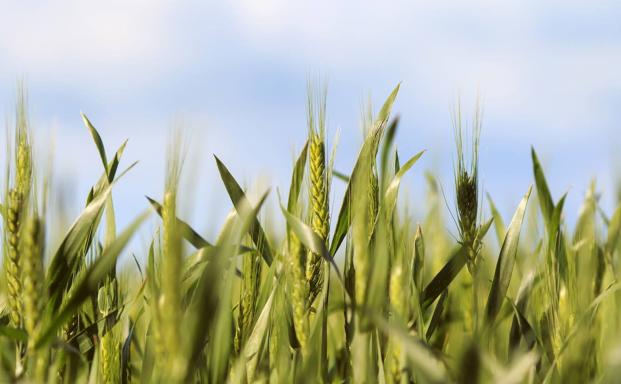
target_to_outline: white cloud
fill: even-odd
[[[621,39],[601,36],[601,25],[610,18],[608,13],[618,11],[614,2],[602,2],[595,11],[590,4],[574,2],[544,6],[535,1],[494,2],[485,0],[461,2],[323,2],[301,3],[281,0],[262,2],[247,0],[236,3],[233,13],[238,30],[245,39],[278,62],[288,62],[302,71],[315,67],[326,68],[333,75],[362,79],[387,73],[400,73],[407,86],[415,87],[428,108],[446,108],[455,93],[475,94],[478,88],[485,97],[487,116],[506,119],[510,117],[525,124],[522,129],[502,132],[504,136],[525,138],[541,133],[541,126],[546,126],[552,139],[557,133],[571,134],[577,139],[585,137],[584,126],[588,122],[594,130],[606,130],[596,126],[610,120],[611,110],[602,110],[601,95],[621,88]],[[578,30],[582,39],[581,43],[576,43],[568,30]]]
[[[25,75],[39,82],[67,77],[79,78],[86,86],[105,85],[105,79],[116,75],[120,78],[138,80],[147,73],[174,67],[177,56],[168,54],[174,49],[172,25],[169,19],[173,4],[165,1],[121,1],[89,2],[73,1],[49,2],[28,1],[20,2],[4,2],[0,22],[0,52],[4,60],[0,67],[17,75]]]
[[[467,109],[478,88],[485,100],[485,139],[510,150],[527,143],[555,145],[553,153],[564,154],[584,143],[609,142],[619,114],[613,104],[621,102],[621,29],[616,26],[621,18],[621,7],[611,0],[593,3],[574,1],[441,1],[330,1],[244,0],[227,3],[219,2],[148,0],[113,2],[66,1],[62,2],[3,2],[0,18],[0,83],[5,91],[13,89],[15,77],[25,75],[32,89],[53,88],[59,92],[48,92],[38,102],[67,106],[59,118],[51,107],[33,104],[34,111],[47,108],[39,117],[38,127],[46,127],[55,120],[62,124],[63,143],[59,142],[59,165],[68,170],[73,167],[72,154],[87,152],[93,168],[98,166],[95,152],[91,151],[77,114],[80,108],[94,115],[107,143],[115,144],[117,138],[130,137],[130,154],[143,161],[137,177],[141,181],[162,173],[168,118],[187,107],[189,118],[199,116],[193,125],[209,127],[205,138],[198,139],[204,151],[235,152],[231,157],[240,170],[280,164],[289,165],[286,151],[279,156],[271,150],[259,159],[251,151],[270,144],[259,141],[268,134],[278,144],[287,144],[304,133],[294,124],[303,123],[304,76],[317,69],[339,84],[338,99],[330,99],[332,116],[358,106],[364,89],[378,96],[398,80],[404,80],[398,108],[417,131],[405,139],[426,147],[438,126],[443,127],[442,140],[448,139],[449,106],[459,92]],[[347,144],[360,138],[344,138],[340,158],[352,159],[356,148]],[[346,124],[357,120],[356,110],[350,120],[333,120],[344,125],[344,135],[357,131]],[[300,110],[292,109],[293,88],[299,89]],[[74,125],[65,118],[71,108],[75,109]],[[417,118],[438,123],[425,125]],[[93,174],[83,170],[76,177]],[[292,78],[300,84],[284,84]],[[285,166],[276,173],[289,172]]]

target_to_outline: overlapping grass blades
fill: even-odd
[[[127,142],[122,143],[112,158],[106,151],[103,136],[83,113],[83,121],[92,138],[103,170],[88,193],[85,206],[66,231],[54,226],[47,209],[49,193],[40,191],[36,158],[25,135],[25,105],[18,107],[18,124],[10,152],[5,191],[0,207],[5,252],[15,261],[3,278],[14,283],[1,288],[5,298],[25,294],[23,310],[5,300],[0,320],[0,382],[95,382],[118,383],[376,382],[391,383],[500,382],[615,382],[619,371],[618,355],[621,348],[621,291],[618,280],[621,245],[621,203],[608,217],[594,182],[589,186],[575,226],[570,229],[563,217],[567,193],[555,201],[536,152],[530,149],[537,205],[529,187],[507,227],[492,195],[487,194],[490,217],[480,203],[478,149],[480,116],[476,114],[472,157],[468,163],[461,130],[456,130],[458,160],[455,170],[456,237],[452,239],[444,215],[441,183],[427,171],[428,195],[414,198],[415,216],[400,192],[408,171],[416,178],[424,151],[402,157],[397,151],[400,119],[389,116],[401,85],[396,86],[374,119],[369,109],[363,144],[350,173],[333,171],[335,152],[328,156],[324,142],[328,131],[324,98],[309,104],[309,139],[296,151],[286,200],[281,200],[276,215],[283,225],[262,218],[270,191],[263,191],[255,202],[217,156],[214,166],[229,197],[231,211],[213,238],[182,219],[177,202],[190,203],[180,185],[180,142],[173,141],[164,195],[144,200],[145,211],[117,233],[118,208],[113,204],[112,191],[132,165],[123,172],[118,171]],[[343,197],[331,191],[332,175],[345,184]],[[22,193],[27,209],[18,209],[8,190]],[[139,230],[148,243],[142,252],[131,240]],[[152,234],[143,225],[151,210],[155,211]],[[49,246],[51,237],[60,239],[54,250]],[[327,204],[342,198],[340,208]],[[497,240],[487,235],[493,225]],[[125,254],[130,263],[118,263]]]

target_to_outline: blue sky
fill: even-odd
[[[0,18],[0,112],[7,121],[12,118],[17,78],[25,79],[29,92],[31,118],[40,149],[55,141],[56,182],[69,192],[71,211],[76,214],[101,165],[78,112],[84,111],[101,133],[110,152],[129,137],[125,160],[141,162],[119,185],[114,194],[122,225],[147,206],[143,195],[162,196],[166,144],[172,126],[184,126],[188,148],[186,174],[192,194],[186,203],[185,217],[208,234],[218,227],[231,205],[222,203],[224,194],[211,154],[217,154],[246,186],[287,188],[294,150],[300,149],[305,137],[305,90],[308,77],[319,72],[328,78],[328,130],[330,137],[340,131],[336,168],[347,171],[352,166],[361,140],[360,120],[362,107],[370,97],[377,108],[396,83],[404,82],[394,110],[403,117],[397,140],[402,158],[426,148],[428,152],[407,177],[404,191],[414,206],[424,207],[424,170],[438,171],[446,191],[452,188],[453,142],[449,111],[459,95],[466,115],[473,111],[476,94],[480,93],[485,110],[480,163],[484,187],[494,198],[507,220],[532,180],[529,146],[534,145],[542,159],[555,199],[568,190],[568,216],[574,218],[590,179],[596,176],[605,208],[612,209],[619,162],[621,97],[621,4],[617,1],[449,1],[417,2],[321,1],[307,2],[270,0],[225,2],[144,0],[99,2],[3,2]]]

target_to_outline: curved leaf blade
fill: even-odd
[[[351,224],[351,198],[352,184],[361,170],[362,164],[370,158],[374,159],[377,154],[379,147],[379,143],[384,131],[391,109],[400,87],[400,82],[391,93],[382,108],[377,118],[372,131],[366,138],[353,169],[348,182],[332,239],[330,246],[330,253],[333,257],[345,238]]]
[[[423,150],[418,153],[412,157],[403,165],[392,179],[386,190],[385,194],[385,198],[387,213],[388,218],[392,217],[393,212],[395,208],[397,200],[397,196],[400,184],[402,178],[405,174],[420,158],[424,154],[425,150]]]
[[[307,225],[287,211],[284,207],[280,206],[282,211],[288,224],[305,247],[306,247],[313,252],[320,255],[328,262],[332,265],[339,280],[344,284],[340,271],[333,258],[327,248],[323,240]]]
[[[39,348],[46,344],[54,335],[59,328],[72,316],[82,303],[98,291],[99,285],[108,275],[111,270],[115,268],[118,257],[133,235],[148,216],[148,211],[137,217],[103,252],[83,273],[78,276],[67,301],[63,303],[57,313],[52,306],[47,308],[53,315],[52,320],[46,324],[35,343],[35,348]]]
[[[94,141],[100,156],[106,175],[108,175],[108,180],[111,181],[109,173],[109,168],[106,154],[104,145],[100,135],[98,132],[84,113],[80,112],[80,114],[85,125],[88,129]]]
[[[289,212],[295,212],[296,210],[298,200],[302,182],[303,180],[306,166],[308,149],[308,140],[307,140],[295,164],[291,179],[288,200],[287,208]]]
[[[422,302],[423,308],[428,308],[435,300],[439,296],[443,293],[463,268],[468,260],[468,249],[460,245],[453,253],[450,259],[425,288],[422,295]]]
[[[221,178],[232,202],[239,214],[249,210],[250,204],[245,194],[240,186],[226,167],[217,156],[214,155]],[[253,217],[249,227],[249,233],[253,242],[261,254],[263,258],[268,265],[272,265],[273,257],[272,252],[267,238],[264,231],[257,218]]]
[[[182,236],[191,244],[197,249],[214,246],[206,240],[199,234],[188,224],[184,221],[176,217],[176,225]],[[162,210],[163,208],[161,204],[148,196],[145,196],[153,208],[160,217],[162,216]]]
[[[531,154],[533,165],[533,170],[539,203],[546,226],[546,228],[550,229],[554,207],[554,203],[541,165],[534,149],[534,147],[531,147]]]
[[[494,276],[487,304],[486,311],[487,320],[490,324],[494,321],[506,294],[508,288],[516,258],[519,240],[522,224],[528,201],[533,187],[531,185],[518,206],[510,224],[504,239],[498,259]]]

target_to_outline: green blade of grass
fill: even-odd
[[[60,308],[57,312],[50,308],[53,316],[50,322],[46,324],[35,343],[35,348],[39,348],[47,344],[57,331],[75,312],[83,302],[97,292],[100,283],[116,265],[117,259],[133,235],[142,223],[148,217],[148,213],[143,213],[134,220],[115,240],[83,273],[79,275],[69,298]]]
[[[442,294],[434,310],[425,335],[427,341],[430,340],[441,321],[445,306],[445,302],[448,295],[448,289],[445,289]]]
[[[387,180],[389,168],[388,161],[391,148],[392,148],[397,129],[399,122],[399,116],[396,116],[388,126],[383,140],[380,157],[380,165],[381,175],[382,189],[380,190],[385,190],[388,180]]]
[[[107,168],[107,174],[106,172],[101,176],[97,182],[91,189],[87,198],[87,204],[89,203],[111,183],[111,180],[114,180],[119,164],[127,143],[126,139],[118,149],[113,159],[109,164]]]
[[[13,341],[18,342],[24,343],[28,341],[28,334],[22,329],[11,327],[7,325],[0,325],[0,335],[8,338]]]
[[[80,114],[94,141],[100,156],[106,175],[110,176],[109,173],[108,163],[104,145],[100,135],[85,114],[81,112]],[[110,177],[109,179],[110,183],[111,181]]]
[[[200,271],[200,276],[192,295],[187,316],[190,332],[189,332],[191,343],[189,347],[190,364],[194,366],[200,363],[200,354],[207,342],[207,338],[212,326],[218,317],[218,307],[222,301],[218,290],[223,284],[221,276],[225,271],[227,266],[224,262],[237,252],[231,252],[232,246],[228,245],[233,243],[233,237],[246,233],[252,224],[268,195],[268,190],[262,196],[258,204],[254,208],[243,204],[238,212],[237,231],[232,230],[224,232],[215,247],[211,248],[213,254],[209,261]],[[186,375],[186,381],[188,380],[192,370],[187,370]],[[225,283],[230,284],[230,278]]]
[[[244,192],[227,168],[220,160],[220,159],[214,155],[220,175],[231,200],[238,212],[248,209],[249,203]],[[272,264],[273,257],[269,243],[264,231],[257,218],[255,217],[252,221],[249,228],[249,233],[255,245],[261,254],[268,266]]]
[[[428,308],[435,300],[439,296],[443,293],[463,268],[468,260],[468,249],[460,245],[453,253],[449,260],[441,270],[439,271],[425,288],[422,295],[422,304],[423,308]]]
[[[128,334],[123,343],[121,349],[120,364],[121,380],[121,384],[128,384],[131,380],[131,344],[134,337],[135,326],[136,324],[130,320],[129,329]]]
[[[519,324],[521,320],[518,316],[525,311],[531,292],[535,280],[534,273],[531,272],[526,276],[519,289],[515,303],[514,315],[509,335],[509,350],[512,354],[517,348],[520,341],[520,337],[522,337],[528,342],[529,338],[527,333],[524,331],[528,331],[523,324]]]
[[[406,356],[413,373],[417,376],[424,378],[424,382],[435,383],[444,383],[449,382],[448,370],[443,361],[436,356],[435,351],[419,339],[409,334],[407,330],[395,324],[389,322],[379,316],[376,315],[372,317],[379,330],[385,334],[391,336],[395,341],[399,343]]]
[[[503,301],[509,285],[517,253],[520,234],[526,206],[532,189],[532,185],[518,206],[508,229],[499,255],[493,280],[486,308],[487,320],[489,324],[493,323]]]
[[[256,323],[241,354],[232,366],[231,370],[238,382],[252,382],[256,373],[259,356],[266,339],[273,300],[276,288],[275,285],[267,301],[264,305]]]
[[[505,236],[506,231],[506,227],[502,218],[490,195],[488,192],[487,197],[491,213],[494,220],[495,229],[499,246],[501,246]]]
[[[609,253],[613,253],[616,248],[618,244],[621,233],[621,204],[616,209],[610,220],[610,225],[609,223],[606,242],[606,249]]]
[[[376,123],[386,124],[390,115],[393,105],[398,93],[400,88],[401,81],[392,91],[384,103],[376,119]]]
[[[182,236],[191,244],[197,249],[200,249],[206,247],[212,247],[213,245],[206,240],[199,234],[188,224],[184,221],[178,218],[176,220],[176,225]],[[162,205],[158,202],[148,196],[145,196],[148,201],[155,211],[161,218],[162,215]]]
[[[292,174],[289,192],[287,208],[289,212],[296,212],[299,196],[301,189],[301,185],[303,180],[306,167],[306,163],[308,156],[308,139],[295,163],[294,169]]]
[[[539,203],[547,229],[550,229],[554,207],[554,203],[541,165],[533,147],[531,147],[531,154],[533,165],[533,170]]]
[[[546,383],[550,381],[557,368],[559,361],[570,344],[579,332],[580,328],[592,318],[600,307],[600,305],[605,299],[621,289],[621,283],[615,282],[609,286],[594,299],[593,299],[588,307],[574,322],[573,325],[563,340],[558,353],[554,358],[550,365],[542,382]]]
[[[333,257],[338,250],[348,231],[351,224],[351,198],[352,182],[360,171],[361,163],[371,158],[375,158],[377,154],[379,143],[386,125],[393,104],[400,86],[400,83],[394,89],[384,104],[376,120],[374,129],[366,139],[361,150],[349,180],[338,217],[337,222],[330,246],[330,253]]]
[[[423,150],[409,159],[399,170],[395,176],[392,179],[390,183],[386,189],[385,196],[387,215],[388,218],[391,218],[396,205],[397,200],[397,196],[400,184],[402,178],[405,174],[420,158],[424,154],[425,150]]]
[[[537,342],[537,338],[535,332],[533,328],[517,305],[510,301],[514,314],[514,324],[516,324],[517,331],[516,334],[519,335],[517,338],[513,337],[510,337],[510,351],[514,351],[517,347],[519,343],[519,336],[523,338],[526,343],[528,350],[531,350]]]
[[[288,212],[282,205],[281,209],[286,220],[303,245],[313,252],[320,255],[328,262],[332,265],[339,280],[344,286],[344,282],[338,267],[330,253],[325,245],[324,241],[307,225],[299,219]]]
[[[76,220],[67,233],[60,246],[53,256],[49,266],[46,281],[48,282],[49,298],[51,305],[55,308],[59,307],[64,295],[68,288],[72,277],[76,270],[79,257],[90,245],[94,231],[100,220],[104,206],[110,194],[112,186],[110,184],[98,197],[91,201]]]

